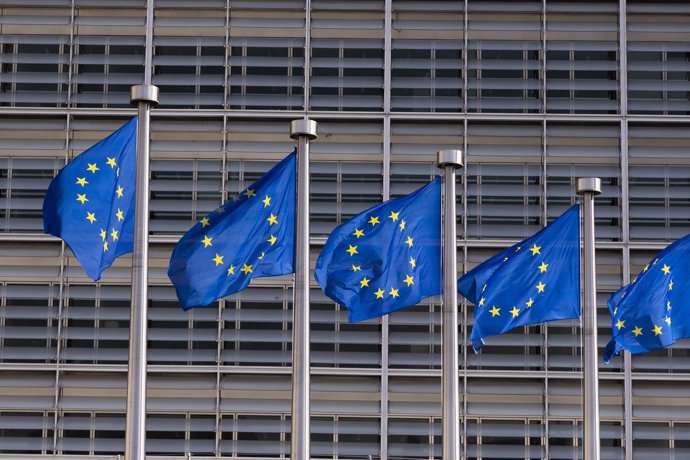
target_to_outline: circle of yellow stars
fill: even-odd
[[[666,298],[665,309],[666,313],[663,318],[658,317],[658,321],[653,322],[653,327],[649,327],[647,331],[639,325],[635,324],[630,331],[634,339],[646,334],[652,334],[656,337],[664,334],[664,327],[671,327],[672,321],[670,315],[672,308],[671,300]],[[658,269],[662,274],[661,276],[669,294],[673,289],[673,283],[671,267],[664,263]],[[640,276],[650,270],[655,270],[659,259],[655,258],[651,265],[647,264],[639,275],[634,278],[631,284],[635,284]],[[626,320],[619,317],[613,327],[615,326],[617,333],[626,328]],[[618,307],[615,307],[613,314],[615,318],[618,313]],[[663,323],[667,324],[664,326]],[[621,298],[625,296],[624,294]]]
[[[370,215],[368,221],[360,228],[355,228],[351,235],[355,238],[352,242],[352,244],[348,243],[346,251],[352,258],[359,254],[357,241],[378,225],[382,225],[383,221],[397,226],[399,232],[406,231],[407,221],[400,216],[400,211],[391,211],[389,215],[385,217],[381,215]],[[400,280],[400,285],[392,286],[377,286],[377,289],[371,294],[374,300],[384,300],[387,298],[394,299],[399,298],[403,283],[405,288],[409,288],[415,284],[414,271],[416,267],[416,259],[411,255],[407,263],[409,266],[409,272],[405,274],[405,278]],[[371,280],[364,275],[358,282],[360,290],[364,288],[374,289],[370,284]],[[414,240],[411,236],[407,235],[403,243],[410,251],[414,246]],[[356,260],[351,266],[351,271],[355,273],[362,270],[362,265]]]
[[[540,279],[537,284],[532,287],[537,290],[536,291],[533,296],[529,296],[528,300],[524,301],[524,307],[519,309],[516,304],[507,312],[511,314],[510,320],[517,318],[523,311],[531,308],[534,304],[539,295],[544,293],[547,286]],[[491,313],[491,318],[501,317],[501,311],[504,307],[492,305],[488,312]],[[477,304],[478,308],[486,306],[486,298],[484,294],[489,284],[484,284],[481,291],[481,296]],[[541,252],[542,246],[538,246],[535,242],[529,250],[532,257],[542,256]],[[549,265],[543,258],[540,265],[536,267],[539,271],[539,274],[547,273]],[[515,255],[522,250],[522,246],[517,246],[514,252]],[[510,260],[510,257],[504,257],[503,262],[504,263]]]
[[[90,207],[92,204],[88,197],[88,186],[99,180],[105,180],[98,177],[103,174],[98,172],[103,170],[98,167],[98,162],[90,163],[88,162],[82,177],[77,173],[75,184],[77,187],[76,199],[85,209],[85,218],[91,225],[97,223],[101,218],[103,222],[111,222],[107,217],[97,216],[97,211],[92,212]],[[119,240],[120,233],[122,225],[117,225],[120,230],[112,226],[110,232],[99,225],[99,235],[102,241],[102,249],[104,253],[110,250],[109,243],[113,243]],[[120,169],[117,164],[115,157],[110,157],[106,156],[105,170],[108,170],[107,166],[110,166],[110,170],[114,170],[117,178],[119,178]],[[125,218],[125,211],[118,207],[113,203],[111,210],[117,209],[114,213],[117,223],[123,222]],[[114,191],[117,201],[124,197],[125,189],[118,183]],[[83,192],[79,194],[79,189]]]
[[[244,276],[254,272],[256,263],[250,264],[243,262],[239,268],[232,263],[226,264],[225,256],[220,254],[213,249],[212,252],[214,255],[211,260],[215,267],[223,267],[228,276],[239,274],[241,272]],[[202,229],[212,226],[213,213],[220,215],[226,212],[225,206],[221,206],[210,214],[202,218],[199,222]],[[257,196],[255,189],[248,188],[240,194],[240,199],[245,201]],[[279,225],[279,216],[274,214],[273,212],[269,212],[270,215],[265,219],[271,228],[275,225]],[[204,248],[213,248],[213,238],[206,234],[203,237],[199,242],[204,245]],[[266,251],[276,244],[278,237],[271,232],[265,242],[268,243]],[[270,208],[272,204],[272,197],[266,194],[261,201],[263,208]],[[266,253],[264,250],[258,258],[259,262],[265,257]]]

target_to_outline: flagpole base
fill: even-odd
[[[148,102],[153,106],[159,104],[159,88],[154,85],[143,85],[135,85],[131,87],[130,92],[130,100],[132,104],[140,102]]]

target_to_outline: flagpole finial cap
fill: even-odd
[[[291,121],[291,126],[290,137],[293,139],[297,139],[301,137],[306,137],[310,140],[313,140],[317,138],[316,130],[317,122],[313,120],[309,119],[300,119]]]
[[[462,151],[458,149],[447,149],[445,150],[439,150],[437,154],[438,167],[443,168],[447,166],[452,166],[456,168],[464,167]]]
[[[159,87],[152,85],[135,85],[131,87],[130,92],[130,99],[132,104],[142,101],[151,103],[153,105],[158,105],[159,101]]]
[[[597,195],[601,193],[601,178],[577,178],[577,193],[580,194],[588,193],[589,192]]]

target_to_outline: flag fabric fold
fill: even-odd
[[[418,303],[421,298],[441,293],[441,190],[442,178],[440,177],[425,186],[406,196],[384,202],[366,210],[336,228],[329,237],[316,263],[314,275],[319,285],[327,296],[347,308],[350,322],[357,322],[381,316]]]
[[[612,338],[604,350],[604,362],[608,364],[612,358],[625,349],[633,353],[640,353],[664,348],[674,344],[677,339],[690,337],[690,298],[688,294],[690,287],[690,234],[665,248],[649,262],[632,282],[611,295],[608,300],[608,306],[612,319]]]
[[[100,279],[103,271],[110,266],[117,257],[132,251],[134,227],[134,206],[136,175],[136,131],[137,121],[135,117],[108,137],[94,145],[65,165],[49,185],[43,204],[44,232],[64,240],[82,266],[86,274],[96,282]]]
[[[471,336],[473,346],[476,352],[484,345],[484,338],[504,333],[516,327],[563,319],[580,317],[580,238],[579,205],[576,204],[547,226],[532,236],[490,258],[462,276],[458,281],[458,292],[475,305],[474,321]]]
[[[295,182],[296,170],[296,150],[238,195],[237,199],[229,201],[200,220],[183,236],[174,248],[169,265],[168,273],[183,309],[207,305],[220,298],[237,292],[247,287],[253,278],[283,275],[294,272],[295,218],[296,190]]]

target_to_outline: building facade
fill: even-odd
[[[659,249],[690,232],[690,4],[684,1],[621,0],[423,1],[393,0],[155,0],[152,73],[162,102],[152,113],[150,228],[149,372],[147,450],[151,458],[289,458],[292,290],[290,276],[257,280],[245,291],[205,307],[182,312],[165,272],[173,244],[193,223],[244,188],[293,149],[288,123],[307,114],[318,122],[319,139],[312,143],[311,212],[312,263],[333,226],[383,199],[408,193],[436,176],[435,151],[458,147],[466,153],[466,165],[458,174],[458,260],[461,273],[542,227],[576,201],[575,182],[578,177],[601,177],[603,193],[595,200],[600,353],[611,334],[606,297],[634,277]],[[64,244],[42,233],[41,204],[49,181],[66,162],[136,114],[129,102],[129,86],[143,82],[146,0],[0,0],[0,458],[62,458],[115,459],[124,452],[124,438],[131,258],[122,256],[97,284],[89,280]],[[349,325],[345,311],[324,296],[314,282],[311,294],[312,457],[324,459],[441,458],[440,299],[436,298],[378,320]],[[460,304],[460,378],[463,459],[576,459],[581,454],[582,374],[580,323],[572,320],[522,328],[493,339],[476,355],[469,344],[474,306]],[[602,459],[684,459],[690,457],[690,355],[687,341],[670,348],[600,364]]]

